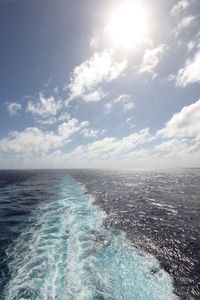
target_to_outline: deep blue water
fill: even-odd
[[[160,247],[161,240],[166,241],[162,233],[163,228],[163,217],[159,209],[167,209],[168,213],[174,216],[178,209],[179,201],[170,202],[179,192],[179,186],[176,182],[174,191],[170,190],[169,180],[166,184],[166,175],[162,174],[163,185],[168,188],[168,206],[164,205],[158,182],[158,173],[155,179],[151,173],[151,179],[157,187],[158,198],[148,196],[149,206],[143,204],[147,189],[152,187],[148,181],[148,176],[145,172],[139,175],[135,173],[92,171],[0,171],[0,299],[40,299],[61,300],[70,299],[93,300],[97,299],[118,300],[143,300],[176,299],[175,291],[181,298],[190,299],[198,293],[197,288],[194,294],[187,283],[185,291],[181,285],[177,290],[176,276],[167,268],[162,258],[166,255],[167,260],[173,270],[174,264],[166,250],[158,256],[156,251],[152,252],[152,247]],[[199,206],[197,184],[199,178],[195,176],[196,180],[188,183],[191,201],[190,209],[182,207],[180,211],[184,221],[186,215],[191,216],[191,209],[195,218]],[[155,241],[156,234],[147,216],[147,210],[150,218],[152,214],[151,206],[155,207],[154,216],[160,224],[159,240]],[[195,238],[195,231],[191,224],[199,226],[198,219],[193,218],[192,222],[188,220],[188,236],[192,231]],[[141,214],[145,220],[146,213],[146,229],[140,219],[140,233],[137,226],[133,226]],[[194,282],[196,274],[188,273],[185,278]],[[179,262],[184,254],[179,242]],[[188,263],[193,263],[193,259],[198,259],[192,252]],[[177,233],[172,217],[165,222],[171,223]],[[138,190],[141,185],[140,196],[140,202],[136,201],[138,196]],[[144,239],[146,232],[146,247],[142,247]],[[176,237],[177,242],[184,238]],[[173,239],[168,230],[169,238]],[[133,190],[137,193],[133,196]]]
[[[126,232],[127,237],[132,243],[136,247],[154,255],[160,261],[163,268],[174,278],[175,286],[175,292],[183,299],[200,299],[200,169],[179,169],[177,170],[145,171],[134,171],[130,172],[122,171],[98,171],[93,170],[89,171],[84,170],[71,172],[74,177],[81,182],[86,185],[88,191],[93,194],[96,204],[106,212],[106,220],[103,222],[105,227]]]

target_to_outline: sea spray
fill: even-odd
[[[111,300],[162,300],[177,299],[173,292],[173,283],[171,277],[160,268],[158,261],[151,256],[140,252],[127,244],[125,237],[122,232],[117,234],[105,229],[103,225],[105,214],[92,204],[93,199],[86,193],[84,187],[69,177],[65,177],[60,186],[60,192],[55,200],[40,204],[31,217],[30,224],[18,238],[14,247],[7,250],[7,258],[9,262],[10,278],[6,288],[5,296],[6,300],[28,299],[49,300],[100,300],[104,299]]]

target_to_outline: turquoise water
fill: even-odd
[[[56,200],[43,203],[34,213],[31,217],[31,226],[26,228],[17,239],[15,246],[7,250],[9,261],[10,279],[6,287],[5,299],[10,300],[24,299],[53,300],[112,300],[134,300],[162,300],[177,299],[173,293],[173,282],[170,276],[160,268],[158,261],[150,255],[142,253],[128,244],[123,233],[117,234],[103,228],[105,214],[92,204],[93,199],[85,192],[85,188],[68,176],[60,185],[60,191]]]

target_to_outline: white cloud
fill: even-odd
[[[83,136],[87,138],[92,137],[97,137],[98,131],[90,128],[84,128],[80,131]]]
[[[71,158],[73,156],[79,159],[97,159],[115,159],[133,151],[137,148],[137,146],[147,143],[152,140],[152,137],[149,132],[148,128],[141,130],[130,135],[122,138],[121,139],[113,137],[107,137],[84,146],[79,146],[72,152],[70,154]]]
[[[134,118],[132,117],[128,117],[125,122],[125,124],[127,124],[131,130],[132,129],[135,127]]]
[[[72,135],[79,132],[79,133],[85,137],[94,137],[96,136],[98,131],[94,130],[95,129],[90,128],[90,123],[89,121],[85,121],[79,122],[77,119],[73,118],[66,122],[62,123],[58,128],[58,134],[66,139],[67,139]]]
[[[57,121],[58,120],[54,117],[50,117],[52,118],[44,119],[37,119],[37,121],[39,124],[46,125],[51,125],[56,123]]]
[[[58,126],[56,131],[44,131],[36,127],[27,128],[21,132],[17,131],[11,132],[8,137],[0,139],[0,161],[4,167],[6,162],[1,159],[4,155],[5,159],[9,156],[9,162],[7,161],[7,165],[13,164],[13,166],[22,159],[24,163],[19,166],[40,167],[103,167],[124,168],[139,167],[184,166],[196,166],[196,162],[200,159],[200,128],[199,124],[200,116],[200,99],[194,103],[184,107],[169,120],[162,129],[158,131],[155,135],[150,134],[149,129],[147,128],[120,138],[111,136],[96,140],[99,131],[90,128],[90,124],[87,120],[81,122],[74,118],[70,119]],[[79,134],[86,138],[95,138],[95,141],[78,146],[70,152],[65,153],[63,146],[70,142],[73,136]],[[115,99],[116,104],[123,102],[123,97],[119,97]],[[129,118],[124,122],[132,124],[133,120]]]
[[[60,121],[66,121],[70,119],[70,114],[67,112],[63,112],[58,116],[57,120]]]
[[[99,40],[97,36],[95,36],[91,38],[90,43],[90,47],[94,48],[98,48],[99,44]]]
[[[17,115],[20,110],[22,109],[22,105],[20,103],[14,102],[9,102],[11,103],[6,102],[7,109],[9,113],[11,116],[16,115]]]
[[[100,90],[97,90],[93,91],[87,94],[83,95],[82,94],[82,99],[86,102],[96,102],[100,100],[105,97],[105,94]]]
[[[123,94],[121,95],[117,98],[112,101],[115,103],[117,103],[122,104],[124,112],[129,111],[127,110],[132,110],[135,106],[134,101],[131,95],[127,94]]]
[[[187,48],[188,52],[192,51],[194,49],[200,49],[200,32],[198,32],[193,39],[194,40],[190,40],[187,46]]]
[[[70,93],[70,100],[80,97],[86,102],[97,101],[101,99],[104,95],[102,91],[99,88],[99,84],[106,82],[110,82],[115,79],[122,74],[125,69],[128,61],[124,60],[120,62],[115,61],[114,57],[111,52],[105,50],[101,53],[95,52],[91,58],[85,61],[74,69],[70,84],[68,86]]]
[[[187,48],[188,52],[189,52],[195,48],[196,46],[196,41],[190,41],[187,46]]]
[[[162,130],[158,131],[158,135],[161,135],[168,138],[179,138],[184,139],[182,138],[196,139],[200,139],[200,98],[198,101],[188,106],[183,107],[181,111],[173,115],[171,119],[167,122],[165,126]]]
[[[164,141],[162,142],[156,146],[155,145],[155,149],[159,151],[164,152],[166,153],[168,157],[173,156],[179,157],[186,154],[190,152],[190,147],[186,141],[174,138],[171,139],[166,141]]]
[[[187,15],[189,16],[184,17],[180,20],[178,22],[176,29],[173,31],[175,36],[177,37],[181,32],[183,30],[193,25],[195,22],[197,18],[197,16]]]
[[[194,22],[197,18],[197,16],[190,15],[186,15],[185,12],[192,3],[192,1],[186,0],[180,0],[179,2],[174,5],[170,13],[171,18],[172,17],[175,17],[176,25],[176,27],[172,32],[175,36],[176,37],[180,34],[183,29],[185,29],[194,24]]]
[[[9,137],[1,139],[0,142],[0,149],[5,152],[24,153],[29,153],[33,152],[38,153],[43,152],[47,153],[49,149],[54,149],[62,146],[64,141],[63,137],[57,135],[52,132],[44,132],[39,129],[35,127],[30,127],[20,132],[16,131],[10,133]]]
[[[11,132],[8,137],[0,139],[0,150],[6,153],[10,152],[17,153],[25,154],[38,153],[38,154],[47,153],[51,150],[60,148],[70,141],[71,136],[77,133],[79,133],[84,136],[88,135],[93,136],[95,131],[89,128],[89,122],[83,121],[85,122],[80,122],[74,118],[68,121],[63,123],[59,125],[56,132],[50,131],[43,131],[36,127],[30,127],[20,132],[16,131]]]
[[[180,21],[180,22],[178,26],[180,30],[189,26],[193,23],[194,19],[195,21],[197,17],[195,16],[189,15],[185,17]]]
[[[150,161],[156,164],[160,163],[162,166],[184,167],[199,166],[200,156],[200,128],[199,124],[200,116],[200,99],[194,103],[190,105],[183,107],[178,113],[174,114],[170,120],[166,123],[163,129],[159,130],[156,134],[152,139],[154,139],[154,147],[149,148],[149,151],[147,155]]]
[[[85,138],[96,137],[97,137],[97,136],[99,132],[98,130],[93,130],[95,129],[90,128],[90,122],[88,121],[83,121],[82,123],[81,121],[81,126],[82,130],[81,128],[80,132]]]
[[[181,0],[177,2],[172,8],[170,12],[170,15],[173,16],[177,17],[188,8],[190,4],[189,0]]]
[[[167,157],[176,157],[184,159],[191,161],[198,157],[200,158],[200,128],[199,124],[200,116],[200,99],[198,101],[188,106],[183,107],[183,109],[178,113],[174,114],[170,120],[166,124],[164,128],[157,132],[157,136],[164,139],[160,144],[156,145],[155,150],[157,150],[165,153]]]
[[[111,112],[113,107],[113,106],[118,105],[116,104],[122,105],[124,113],[125,112],[126,112],[133,109],[135,106],[134,101],[131,95],[127,94],[124,94],[120,95],[116,98],[110,101],[104,105],[104,107],[106,111],[107,114]]]
[[[111,113],[113,107],[113,103],[114,102],[110,101],[104,105],[105,111],[106,115],[107,114]]]
[[[58,130],[58,134],[66,139],[67,139],[72,135],[78,132],[79,132],[82,127],[82,124],[79,123],[77,119],[73,118],[71,119],[67,122],[65,122],[60,125],[59,124]]]
[[[45,96],[41,93],[40,92],[38,100],[34,102],[33,101],[29,101],[27,105],[27,111],[33,114],[34,115],[44,118],[51,116],[56,116],[58,112],[62,107],[62,101],[60,100],[56,101],[52,96],[45,98]]]
[[[177,75],[173,76],[176,81],[176,85],[179,86],[184,87],[192,83],[199,83],[200,81],[200,48],[194,55],[193,57],[187,59],[185,63],[184,67],[179,70]]]
[[[144,54],[142,63],[139,67],[139,73],[149,73],[151,74],[153,79],[157,76],[157,72],[156,74],[155,69],[160,62],[161,58],[163,54],[168,48],[168,46],[164,44],[162,44],[152,49],[147,49]]]
[[[123,110],[126,112],[133,109],[135,106],[133,102],[126,102],[128,103],[124,103]]]
[[[70,114],[66,112],[64,113],[63,111],[61,114],[55,117],[46,118],[44,119],[45,118],[39,119],[37,117],[36,121],[40,124],[45,125],[50,125],[60,122],[62,122],[70,120]]]

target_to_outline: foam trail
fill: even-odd
[[[61,187],[58,199],[52,202],[42,204],[34,216],[35,221],[33,226],[24,231],[17,240],[14,250],[7,252],[11,277],[6,289],[5,300],[29,299],[46,300],[134,300],[166,300],[177,299],[173,293],[173,283],[169,275],[159,268],[159,263],[152,256],[141,254],[135,249],[127,245],[123,234],[114,234],[101,226],[105,217],[104,213],[92,205],[92,198],[85,194],[82,186],[70,178],[66,178]],[[152,270],[159,270],[153,275]]]

